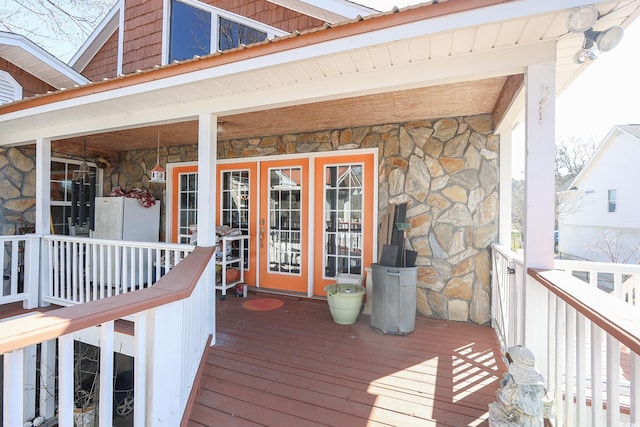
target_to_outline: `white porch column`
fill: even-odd
[[[217,115],[207,113],[199,115],[198,140],[198,211],[197,215],[198,227],[198,246],[210,246],[215,245],[215,225],[216,203],[215,196],[216,192],[217,132]],[[211,262],[205,275],[209,282],[207,299],[210,303],[209,308],[209,318],[210,332],[213,336],[212,345],[215,344],[215,302],[216,298],[215,291],[215,263]]]
[[[47,138],[38,138],[36,141],[36,208],[35,231],[37,235],[46,235],[51,234],[51,200],[50,196],[51,158],[51,140]],[[31,287],[35,286],[37,290],[30,289],[30,296],[29,306],[33,305],[32,301],[37,294],[37,304],[40,306],[50,305],[42,301],[49,288],[48,248],[46,243],[41,240],[40,242],[39,261],[39,266],[33,265],[29,267],[28,282]],[[35,255],[35,251],[31,251],[31,255]]]
[[[36,234],[51,234],[50,231],[51,224],[50,219],[51,214],[50,207],[50,187],[51,165],[51,139],[39,138],[36,141],[36,219],[35,228]]]
[[[509,125],[505,124],[504,129],[497,129],[500,136],[500,158],[499,178],[500,182],[499,203],[499,233],[498,240],[501,245],[511,248],[512,210],[512,172],[513,168],[512,161],[512,131]]]
[[[528,67],[525,80],[526,101],[525,122],[525,180],[524,283],[527,283],[527,268],[551,269],[554,265],[553,241],[555,201],[555,49],[550,60]],[[542,286],[530,287],[525,285],[525,307],[521,317],[525,320],[524,343],[534,354],[539,368],[547,380],[549,379],[547,355],[548,307],[547,293]]]

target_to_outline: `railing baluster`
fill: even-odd
[[[575,390],[576,339],[576,311],[570,306],[566,304],[566,336],[565,383],[565,426],[576,425],[574,420],[575,412],[574,400]]]
[[[48,242],[49,248],[49,264],[52,268],[51,274],[49,282],[49,294],[51,297],[60,298],[59,287],[59,256],[58,249],[59,243],[57,240]]]
[[[619,373],[620,363],[620,344],[615,338],[607,334],[607,389],[606,393],[607,397],[607,426],[620,426],[620,401],[619,397],[620,385]]]
[[[66,274],[66,282],[67,284],[66,289],[66,293],[65,298],[71,301],[74,301],[73,292],[72,287],[73,285],[71,277],[71,268],[70,264],[71,254],[71,242],[66,242],[65,249],[65,257],[64,270]]]
[[[144,259],[144,249],[140,248],[137,249],[138,253],[138,261],[137,265],[138,273],[138,280],[137,289],[139,289],[143,288],[144,280],[144,264],[145,266]]]
[[[35,418],[36,398],[37,354],[37,345],[32,345],[24,348],[24,393],[25,391],[24,400],[24,417],[28,419]]]
[[[556,298],[550,291],[548,294],[548,300],[549,320],[547,326],[547,344],[548,371],[546,374],[547,384],[548,390],[554,390],[556,382],[556,369],[555,356],[556,358],[558,344],[554,338],[557,326]]]
[[[109,265],[104,261],[107,261],[105,257],[105,244],[101,244],[99,248],[100,257],[99,286],[98,291],[99,289],[99,299],[105,298],[104,292],[105,284],[108,278]]]
[[[11,295],[16,295],[18,292],[18,283],[19,271],[18,267],[19,253],[19,241],[15,239],[12,243],[11,266]]]
[[[555,390],[555,394],[556,420],[563,420],[564,408],[564,394],[563,394],[566,372],[564,362],[565,348],[559,344],[565,339],[564,315],[566,308],[565,309],[566,304],[562,301],[558,300],[556,302],[556,317],[555,321],[556,327],[555,335],[557,343],[555,358],[556,371]]]
[[[630,410],[631,408],[630,417],[630,424],[636,426],[640,425],[640,355],[631,352],[631,374],[630,383],[631,389]]]
[[[146,398],[147,392],[145,378],[147,370],[147,348],[146,344],[147,336],[147,318],[149,311],[136,313],[134,324],[135,353],[134,362],[134,388],[136,397],[134,401],[134,427],[144,427],[146,424]]]
[[[98,288],[99,274],[100,264],[98,256],[99,249],[97,244],[92,244],[92,300],[96,300],[98,297]]]
[[[99,413],[99,420],[98,425],[104,426],[111,425],[113,416],[114,360],[114,321],[110,321],[102,324],[100,328],[101,337],[100,346],[100,366],[99,389],[99,403],[98,407]]]
[[[53,390],[55,390],[55,386],[56,340],[49,340],[41,343],[40,366],[40,408],[39,415],[44,417],[47,419],[53,417],[55,410],[55,402]]]
[[[71,242],[71,250],[72,256],[70,260],[72,283],[73,301],[80,303],[85,303],[83,296],[79,290],[80,286],[78,280],[78,257],[79,255],[78,250],[78,246],[77,242]]]
[[[102,286],[106,288],[107,296],[108,297],[112,296],[112,286],[114,282],[113,272],[114,268],[113,261],[114,263],[113,251],[115,250],[115,246],[110,245],[106,247],[107,258],[106,260],[107,280]],[[116,289],[116,295],[118,292]]]
[[[604,419],[603,404],[603,400],[602,396],[603,390],[602,341],[602,330],[598,325],[591,323],[591,388],[592,400],[591,409],[592,413],[591,424],[593,426],[598,426],[603,425]]]
[[[587,408],[586,401],[586,359],[586,333],[585,318],[581,314],[577,313],[576,324],[576,396],[576,425],[583,426],[587,424],[587,419],[586,412]]]
[[[58,380],[59,402],[58,411],[59,409],[58,421],[60,426],[73,426],[74,390],[74,342],[72,334],[67,334],[59,337],[58,342],[58,370],[59,376]]]

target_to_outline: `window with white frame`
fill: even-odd
[[[4,71],[0,71],[0,104],[2,104],[22,99],[22,87],[8,72]]]
[[[615,189],[611,189],[609,190],[608,191],[608,212],[611,213],[616,212],[616,191]]]
[[[272,38],[277,35],[283,35],[287,33],[254,20],[199,2],[191,0],[170,0],[170,15],[168,33],[168,62],[189,59],[197,55],[202,56],[218,50],[227,50]]]

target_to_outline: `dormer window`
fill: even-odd
[[[0,71],[0,104],[2,104],[22,99],[22,87],[8,72],[4,71]]]
[[[287,33],[253,20],[192,0],[171,0],[168,62],[189,59],[197,55],[203,56],[218,50],[222,51],[262,41],[277,35],[283,35]]]

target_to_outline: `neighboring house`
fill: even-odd
[[[640,171],[637,167],[635,159],[640,155],[640,125],[617,125],[608,133],[591,159],[569,186],[569,190],[559,194],[562,206],[558,220],[559,226],[559,238],[558,249],[563,258],[570,257],[595,261],[627,263],[637,264],[640,259],[640,202],[638,195],[637,183],[640,178]]]

